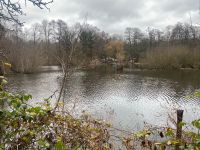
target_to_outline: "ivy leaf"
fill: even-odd
[[[32,95],[26,94],[24,96],[23,94],[23,99],[27,101],[30,99],[32,99]]]
[[[193,94],[198,97],[200,97],[200,91],[196,92]]]
[[[4,150],[5,149],[3,145],[1,143],[0,145],[0,150]]]
[[[58,138],[57,142],[55,146],[56,150],[64,150],[65,148],[65,146],[61,139],[62,138]]]
[[[180,127],[182,127],[186,125],[186,123],[185,122],[181,122],[177,125]]]
[[[172,129],[171,128],[167,128],[166,134],[165,135],[169,137],[175,136],[174,135],[174,133]]]
[[[47,148],[51,145],[50,144],[44,140],[40,139],[37,143],[38,143],[38,145],[42,147]]]
[[[192,121],[192,125],[197,128],[200,129],[200,120],[194,120],[196,121]]]

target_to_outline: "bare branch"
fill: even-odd
[[[21,6],[20,2],[11,2],[11,0],[0,0],[0,20],[4,20],[14,22],[20,25],[23,25],[23,22],[19,21],[18,16],[24,15],[24,13],[21,7]],[[43,0],[25,0],[25,4],[26,6],[26,1],[29,1],[30,2],[35,6],[41,9],[44,9],[45,8],[49,10],[50,9],[46,6],[49,4],[53,2],[53,0],[49,0],[48,2],[44,2]]]

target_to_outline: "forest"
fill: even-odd
[[[200,69],[199,59],[200,60],[199,44],[200,36],[200,28],[199,26],[186,23],[178,23],[173,26],[168,26],[163,30],[149,27],[144,31],[138,28],[130,27],[125,28],[124,35],[118,35],[116,34],[112,35],[100,30],[98,27],[91,25],[86,22],[82,23],[77,23],[70,27],[65,21],[61,20],[50,20],[52,21],[44,20],[42,22],[33,24],[28,28],[23,27],[18,24],[10,25],[1,22],[1,41],[0,47],[3,52],[7,54],[7,60],[13,64],[13,72],[29,73],[37,71],[40,66],[49,65],[59,65],[59,58],[67,61],[67,57],[73,49],[73,55],[71,64],[80,68],[94,68],[97,66],[104,64],[111,64],[113,63],[125,66],[136,68],[163,69],[174,69],[187,68]]]

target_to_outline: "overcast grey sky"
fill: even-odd
[[[76,22],[83,22],[86,15],[87,17],[88,23],[92,24],[105,31],[109,33],[113,33],[120,34],[124,33],[125,27],[138,27],[144,29],[148,27],[163,28],[168,25],[172,25],[178,22],[190,22],[190,13],[193,23],[200,23],[199,6],[199,0],[55,0],[50,6],[50,12],[46,10],[40,10],[34,7],[29,4],[25,10],[26,14],[23,18],[27,25],[36,22],[46,19],[50,20],[53,19],[61,19],[65,21],[70,25]]]

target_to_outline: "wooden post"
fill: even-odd
[[[183,114],[184,110],[177,110],[177,125],[176,138],[178,141],[181,141],[182,137],[182,126],[179,124],[182,122],[183,118]],[[179,150],[179,145],[176,145],[176,150]]]

